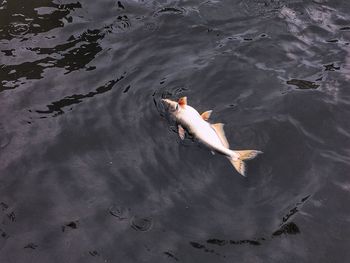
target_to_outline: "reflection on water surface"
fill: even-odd
[[[350,196],[349,167],[350,126],[347,120],[350,112],[348,83],[349,79],[350,7],[347,1],[269,1],[137,1],[3,0],[0,4],[0,262],[174,262],[330,262],[343,262],[350,257],[347,240]],[[160,102],[161,98],[176,98],[187,95],[190,104],[200,111],[213,110],[212,122],[225,122],[225,132],[234,149],[261,149],[265,154],[249,163],[248,178],[242,178],[235,173],[229,163],[191,140],[180,141]]]

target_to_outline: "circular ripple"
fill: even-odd
[[[29,25],[21,22],[12,22],[9,26],[9,28],[8,33],[12,36],[21,36],[25,34],[29,31]]]
[[[110,214],[120,220],[122,220],[127,219],[128,215],[128,211],[127,209],[116,205],[112,205],[108,210]]]
[[[0,126],[0,134],[2,134],[2,136],[0,138],[0,149],[4,149],[7,145],[8,146],[11,140],[11,136],[10,135],[4,128],[5,127]]]
[[[142,217],[134,216],[131,220],[131,226],[134,230],[139,231],[140,231],[144,232],[150,230],[153,224],[153,219],[149,217]]]
[[[10,138],[11,137],[7,136],[0,139],[0,148],[2,149],[6,147],[10,142]]]
[[[184,14],[186,10],[182,8],[172,7],[165,7],[163,8],[162,8],[157,11],[156,10],[155,16],[162,15],[162,14],[166,14],[183,15]]]

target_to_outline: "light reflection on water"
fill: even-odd
[[[349,6],[346,1],[185,1],[61,1],[42,0],[38,1],[1,1],[0,6],[0,118],[0,262],[62,262],[92,262],[99,261],[148,262],[178,261],[187,262],[239,261],[244,262],[327,262],[328,257],[337,262],[349,258],[347,238],[348,234],[349,164],[349,89]],[[225,130],[232,147],[238,149],[251,148],[264,150],[264,154],[248,164],[248,178],[239,177],[227,161],[189,139],[181,141],[176,133],[176,126],[169,120],[160,102],[161,98],[176,98],[187,95],[189,103],[200,111],[213,110],[212,122],[225,122]]]

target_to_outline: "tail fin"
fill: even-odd
[[[238,172],[239,173],[243,176],[247,176],[245,175],[246,171],[246,166],[244,162],[246,160],[250,160],[254,158],[259,154],[263,153],[263,152],[255,150],[240,150],[236,151],[233,151],[233,153],[229,159],[231,163]]]

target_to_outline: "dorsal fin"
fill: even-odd
[[[178,100],[178,104],[183,107],[183,106],[187,105],[187,97],[185,96],[186,97],[182,97]]]
[[[208,121],[208,119],[209,119],[212,112],[212,110],[208,110],[210,111],[206,111],[201,114],[202,119],[206,121]]]
[[[222,123],[216,123],[211,125],[214,130],[215,130],[223,145],[227,148],[229,148],[229,144],[226,138],[225,133],[223,128],[224,124]]]

